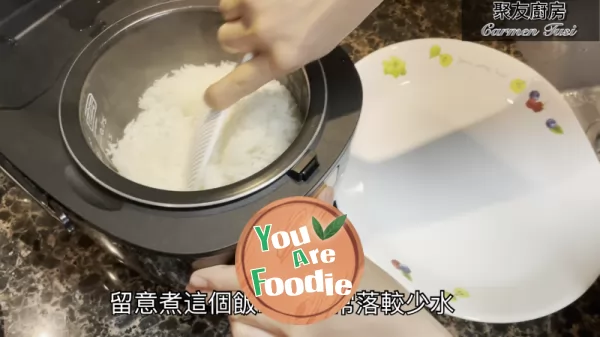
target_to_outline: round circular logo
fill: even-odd
[[[273,202],[255,214],[246,226],[238,243],[236,254],[236,270],[242,289],[254,307],[264,314],[282,323],[297,324],[311,324],[335,315],[349,302],[354,294],[362,276],[364,265],[364,255],[361,243],[355,229],[346,216],[333,206],[318,199],[306,197],[292,197]]]

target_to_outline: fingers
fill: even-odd
[[[210,299],[212,291],[229,291],[233,292],[241,289],[239,284],[235,267],[230,265],[220,265],[195,271],[191,276],[189,284],[186,289],[189,292],[204,291],[207,295],[207,299]],[[279,323],[262,314],[256,315],[233,315],[229,316],[233,336],[240,337],[270,337],[282,335],[284,327]]]
[[[244,327],[257,328],[270,333],[276,336],[288,336],[291,334],[287,333],[290,328],[287,324],[283,324],[276,321],[262,314],[256,315],[230,315],[229,320],[233,331],[235,325]],[[239,337],[238,336],[234,334],[235,337]],[[307,337],[310,334],[306,334]]]
[[[241,20],[236,20],[223,24],[218,31],[218,41],[224,50],[230,53],[246,53],[253,52],[255,48],[256,42],[255,40]]]
[[[262,55],[256,55],[254,58],[247,62],[241,64],[225,77],[208,88],[205,94],[205,101],[212,109],[222,110],[227,108],[239,100],[250,94],[278,76],[272,69],[268,58]]]
[[[234,265],[220,265],[202,269],[196,271],[192,274],[188,288],[200,289],[202,290],[225,291],[236,291],[240,290],[240,287]]]
[[[242,17],[243,9],[242,0],[221,0],[219,5],[219,9],[225,21],[231,21],[240,19]]]
[[[280,330],[275,323],[268,319],[263,317],[261,318],[257,318],[264,315],[258,316],[231,316],[229,317],[232,336],[239,337],[275,337],[277,332],[281,331]]]

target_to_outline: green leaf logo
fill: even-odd
[[[321,240],[326,240],[334,236],[338,232],[339,232],[345,223],[347,215],[341,215],[332,221],[324,230],[319,222],[316,218],[312,217],[312,222],[315,233]]]
[[[321,225],[318,220],[314,217],[312,217],[312,224],[316,235],[322,240],[324,240],[324,234],[323,229]]]

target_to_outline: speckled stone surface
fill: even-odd
[[[384,0],[382,4],[353,32],[349,35],[343,43],[344,48],[350,53],[355,61],[382,47],[405,40],[425,38],[444,38],[461,39],[461,21],[460,0],[445,0],[441,1],[421,0]],[[484,44],[502,51],[522,60],[522,54],[509,42],[485,42]]]
[[[110,337],[225,336],[229,335],[227,318],[223,316],[112,316],[109,290],[139,290],[160,291],[160,288],[126,268],[87,237],[76,231],[70,234],[56,221],[30,200],[24,192],[0,174],[0,325],[5,337]],[[403,40],[430,37],[460,38],[459,0],[432,1],[428,0],[385,0],[384,4],[344,41],[344,47],[358,60],[377,48]],[[532,336],[600,336],[600,283],[596,283],[582,298],[564,310],[544,318],[525,323],[506,325],[494,325],[474,323],[448,317],[438,317],[439,321],[455,336],[507,336],[511,337]],[[499,43],[491,45],[520,59],[520,53],[510,44]]]

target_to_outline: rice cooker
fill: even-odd
[[[280,157],[258,173],[234,184],[206,191],[180,192],[161,190],[141,185],[122,177],[112,165],[107,153],[108,146],[122,136],[125,128],[139,113],[137,99],[156,79],[184,64],[218,63],[223,60],[236,61],[236,56],[226,54],[219,47],[216,37],[222,19],[215,0],[190,0],[168,1],[118,0],[107,3],[98,13],[110,13],[101,22],[95,15],[89,27],[76,31],[65,18],[64,3],[41,16],[18,35],[5,37],[0,52],[0,74],[7,74],[0,85],[21,95],[25,103],[21,106],[4,107],[0,113],[0,164],[3,171],[70,230],[82,230],[125,264],[146,276],[172,286],[183,287],[194,269],[233,262],[236,243],[243,227],[253,214],[269,203],[290,196],[313,196],[326,184],[332,184],[342,171],[345,155],[359,118],[362,101],[362,90],[359,76],[349,56],[339,47],[323,58],[280,80],[291,92],[304,116],[304,122],[299,135]],[[48,77],[40,65],[45,61],[49,72],[56,68],[59,60],[67,60],[63,69],[55,70],[57,78],[40,94],[30,87],[40,86],[36,79]],[[0,96],[0,106],[15,96]],[[62,46],[60,50],[52,49],[51,44]],[[70,4],[85,0],[72,0]]]

